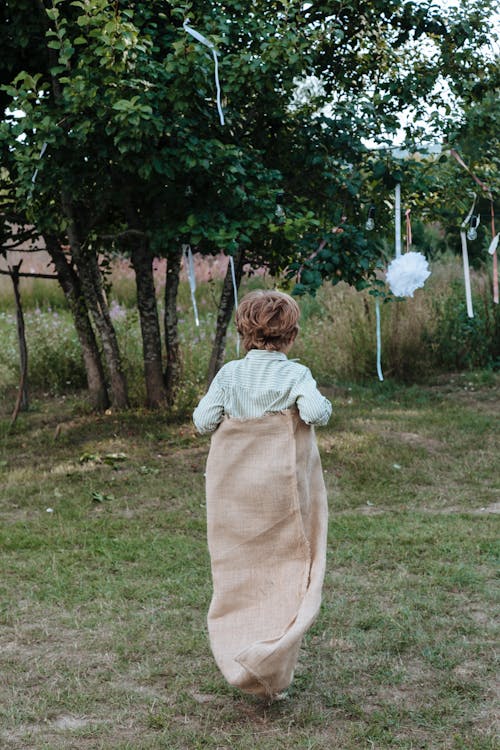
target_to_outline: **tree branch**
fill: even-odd
[[[53,279],[59,279],[58,275],[51,274],[33,273],[18,272],[18,277],[30,278]],[[5,275],[12,276],[12,274],[9,270],[0,269],[0,275]]]
[[[98,235],[98,240],[117,240],[125,238],[129,236],[138,236],[142,237],[146,236],[146,232],[142,230],[134,229],[128,229],[117,234],[103,235]]]

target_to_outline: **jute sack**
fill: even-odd
[[[208,627],[211,647],[217,664],[228,682],[246,692],[271,697],[286,689],[292,680],[302,638],[319,612],[325,567],[327,523],[327,501],[320,460],[313,428],[304,423],[294,409],[249,420],[225,418],[213,436],[207,464],[206,487],[208,538],[213,584],[213,595],[208,614]]]

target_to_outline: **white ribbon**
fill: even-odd
[[[396,259],[401,257],[401,184],[397,183],[395,187],[395,255]],[[381,361],[381,335],[380,312],[380,302],[378,298],[376,300],[376,329],[377,359],[376,364],[378,377],[381,383],[384,379],[382,372]]]
[[[187,18],[183,24],[183,29],[195,39],[209,48],[212,52],[215,65],[215,80],[217,95],[217,107],[221,125],[225,124],[221,101],[221,91],[219,79],[218,64],[218,59],[217,52],[214,45],[211,41],[194,29],[190,27]]]
[[[488,249],[488,253],[492,255],[494,255],[497,249],[499,243],[500,235],[500,234],[496,234],[492,240]]]
[[[32,184],[30,190],[30,196],[31,196],[38,173],[38,167],[36,167],[33,173],[31,180]],[[41,149],[38,159],[39,161],[42,158],[48,145],[47,142],[44,142]]]
[[[401,184],[397,182],[395,189],[395,250],[396,258],[401,256]]]
[[[470,274],[467,244],[466,230],[474,211],[477,197],[476,193],[474,193],[474,199],[470,210],[466,218],[462,223],[460,232],[462,248],[463,264],[467,312],[469,318],[473,318],[474,316],[472,300]]]
[[[376,364],[378,377],[381,382],[384,381],[381,364],[381,335],[380,312],[380,302],[378,298],[376,300],[376,331],[377,353],[377,360]]]
[[[232,255],[229,255],[229,262],[231,274],[233,288],[234,300],[234,305],[235,313],[238,308],[238,292],[237,288],[235,272],[234,259]],[[237,334],[236,349],[237,355],[239,358],[240,350],[240,340],[238,332]]]
[[[193,254],[190,245],[182,245],[182,249],[186,273],[187,273],[190,289],[192,302],[194,313],[196,326],[199,327],[199,318],[195,294],[196,290],[196,280],[194,266]]]

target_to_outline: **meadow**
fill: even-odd
[[[173,412],[147,412],[141,407],[140,346],[129,282],[120,277],[114,285],[114,310],[136,406],[124,413],[90,414],[85,401],[77,350],[64,307],[54,291],[31,289],[25,295],[32,364],[32,406],[9,431],[9,417],[16,379],[12,310],[6,300],[0,318],[2,337],[0,447],[0,745],[7,750],[332,750],[492,750],[498,746],[498,687],[495,654],[498,632],[498,521],[499,505],[498,452],[499,380],[493,361],[479,369],[472,360],[466,370],[432,366],[439,339],[430,309],[445,309],[453,295],[420,295],[398,307],[387,305],[383,316],[386,380],[379,384],[373,372],[373,301],[337,286],[303,302],[301,340],[293,354],[308,362],[335,409],[330,425],[317,431],[330,507],[328,558],[322,611],[303,644],[297,673],[287,700],[271,704],[241,695],[227,686],[213,662],[207,639],[205,618],[211,590],[205,535],[204,466],[210,440],[196,435],[189,419],[190,408],[201,392],[215,314],[217,282],[199,288],[203,325],[195,331],[185,284],[179,302],[183,338],[195,344],[184,349],[185,378],[179,403]],[[436,289],[452,289],[456,278],[446,265],[435,276]],[[408,350],[415,372],[406,361],[399,380],[392,376]],[[425,329],[435,349],[415,334]],[[234,356],[235,339],[230,335],[227,354]]]

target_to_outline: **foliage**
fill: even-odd
[[[462,216],[467,191],[456,192],[457,166],[415,156],[415,141],[424,137],[420,121],[431,110],[428,139],[446,134],[450,143],[464,143],[478,126],[485,141],[496,120],[488,111],[497,83],[488,43],[490,2],[475,2],[443,10],[430,3],[381,0],[316,3],[225,0],[216,4],[205,0],[192,7],[176,0],[145,2],[138,0],[43,1],[9,0],[1,10],[3,56],[0,66],[2,101],[9,109],[0,125],[0,143],[6,168],[0,178],[15,195],[15,208],[42,231],[65,240],[74,216],[83,252],[88,258],[117,249],[129,252],[145,237],[150,253],[171,257],[186,242],[205,253],[243,251],[252,266],[267,265],[274,274],[286,268],[298,294],[315,293],[324,280],[345,281],[359,289],[372,282],[374,294],[383,294],[375,279],[392,221],[391,193],[396,182],[403,180],[406,203],[430,220]],[[218,49],[226,125],[222,127],[217,118],[211,54],[181,28],[185,19],[211,39]],[[403,111],[408,115],[406,151],[411,160],[390,148]],[[378,229],[367,238],[364,226],[369,205],[376,206]],[[277,195],[284,193],[285,217],[275,216]],[[485,169],[494,169],[493,146],[485,154]],[[447,85],[454,99],[442,106],[442,89]],[[71,212],[60,198],[71,196]],[[370,150],[369,142],[386,149]]]
[[[468,317],[463,291],[463,285],[456,282],[451,287],[449,296],[443,299],[434,301],[437,324],[431,340],[431,345],[443,367],[452,370],[483,368],[500,368],[500,313],[497,305],[493,304],[489,296],[473,295],[474,318]]]
[[[315,250],[319,238],[330,231],[335,211],[345,215],[347,236],[355,238],[363,206],[395,172],[387,164],[369,156],[363,144],[367,139],[388,137],[397,127],[399,110],[438,99],[435,82],[452,73],[471,80],[483,61],[477,51],[485,40],[486,2],[481,11],[441,14],[434,6],[393,1],[380,12],[380,2],[317,3],[298,14],[298,3],[262,2],[248,4],[232,0],[220,4],[215,15],[210,3],[198,3],[188,20],[218,44],[227,124],[223,129],[215,117],[212,72],[206,50],[185,34],[181,27],[186,11],[181,3],[120,2],[112,6],[103,0],[67,4],[57,0],[45,9],[45,40],[50,64],[42,67],[43,49],[38,48],[32,64],[19,71],[4,91],[25,115],[12,129],[12,138],[24,132],[25,142],[16,146],[18,190],[26,196],[42,142],[50,145],[41,167],[33,208],[38,224],[45,225],[57,204],[55,192],[62,181],[75,197],[88,240],[113,226],[128,227],[125,203],[131,200],[143,228],[153,236],[156,253],[178,237],[202,248],[234,250],[240,244],[266,261],[285,265],[297,240]],[[322,277],[364,278],[376,262],[377,248],[364,252],[364,263],[356,270],[332,249],[328,263],[317,267]],[[315,94],[291,104],[298,81],[313,75],[322,83]],[[287,220],[278,228],[273,219],[277,191],[286,192]],[[461,55],[450,68],[450,40],[463,49]],[[424,52],[424,38],[441,53],[436,62]],[[362,186],[367,165],[372,172],[372,186]],[[13,24],[11,42],[20,33]],[[16,12],[29,13],[23,2]]]

